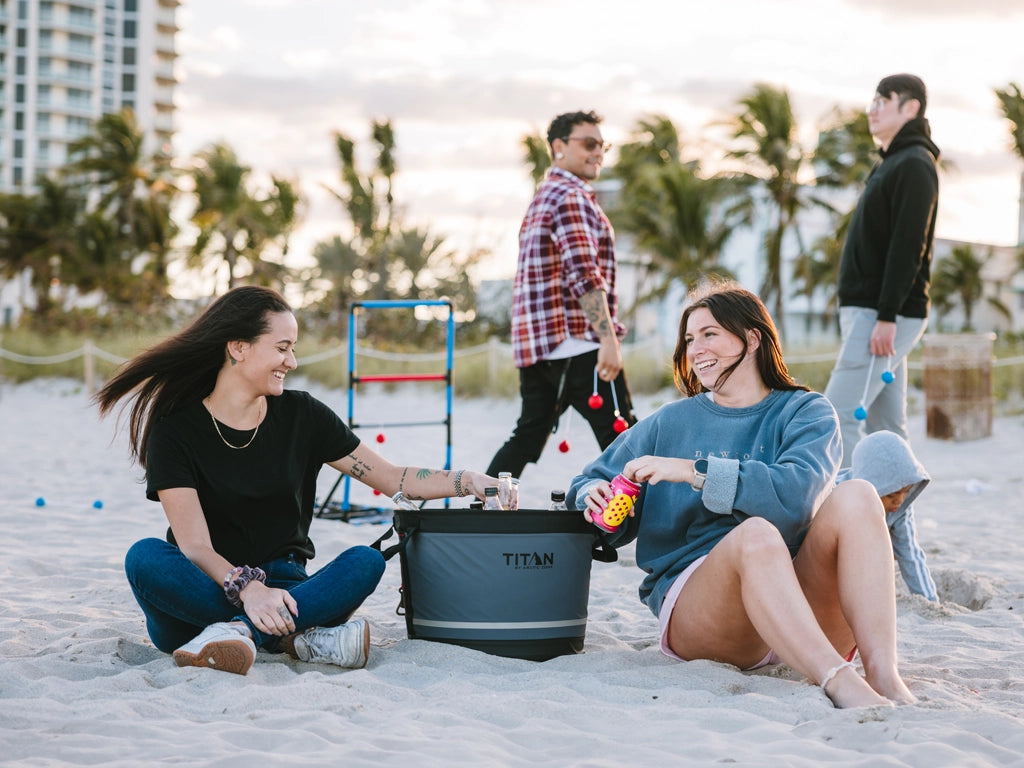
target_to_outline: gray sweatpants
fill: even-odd
[[[851,466],[853,448],[863,436],[881,430],[889,430],[908,439],[906,410],[907,388],[906,358],[923,334],[927,324],[927,319],[897,316],[896,352],[891,361],[884,357],[876,357],[873,364],[869,348],[871,332],[877,320],[876,310],[858,307],[840,307],[841,350],[824,393],[836,409],[841,429],[843,448],[842,468]],[[881,374],[890,369],[895,380],[887,384],[882,381]],[[855,413],[862,404],[868,417],[863,421],[857,419]]]

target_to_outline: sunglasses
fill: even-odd
[[[599,148],[606,153],[611,149],[612,144],[608,142],[603,142],[593,137],[570,137],[572,136],[561,139],[566,142],[574,140],[582,142],[586,151],[591,152]]]

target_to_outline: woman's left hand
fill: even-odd
[[[638,483],[646,482],[653,486],[662,481],[675,482],[690,482],[693,478],[693,460],[646,455],[633,459],[625,464],[622,471],[624,476]]]
[[[267,587],[257,580],[246,586],[241,595],[245,612],[259,631],[271,635],[284,636],[295,632],[294,616],[297,615],[297,603],[290,593],[283,589]]]

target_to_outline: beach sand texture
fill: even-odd
[[[902,672],[921,703],[892,710],[835,710],[821,691],[784,666],[745,674],[723,663],[670,661],[658,651],[656,620],[636,596],[641,576],[628,546],[615,564],[594,563],[585,654],[538,663],[497,657],[450,645],[407,640],[404,619],[396,614],[400,576],[397,558],[391,561],[381,586],[358,613],[371,622],[372,646],[368,667],[352,671],[262,653],[247,676],[176,666],[170,656],[153,649],[123,573],[123,554],[137,538],[163,535],[167,524],[158,504],[146,501],[139,468],[130,465],[124,435],[115,431],[115,419],[100,422],[79,382],[49,379],[0,389],[0,765],[30,766],[179,764],[193,766],[654,766],[1024,766],[1024,465],[1024,418],[997,418],[992,437],[962,444],[925,438],[923,416],[913,417],[911,443],[934,479],[917,506],[919,532],[943,601],[941,607],[909,594],[897,574]],[[393,461],[440,467],[445,460],[442,428],[388,428],[386,422],[431,418],[435,393],[401,390],[359,395],[357,419],[371,425],[359,433]],[[519,410],[517,401],[457,400],[454,407],[453,465],[482,469],[507,435]],[[522,506],[545,506],[551,488],[564,487],[598,449],[581,418],[560,428],[538,465],[523,472]],[[349,546],[372,543],[386,528],[317,519],[311,533],[319,551],[312,570]],[[347,393],[319,389],[297,380],[290,386],[309,389],[347,416]],[[641,418],[674,394],[636,398]],[[352,503],[387,503],[354,485]],[[327,469],[319,480],[325,495],[337,474]],[[568,434],[573,449],[560,454],[556,444]],[[438,395],[436,413],[443,419],[443,399]]]

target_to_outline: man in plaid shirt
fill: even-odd
[[[617,321],[616,268],[613,230],[588,183],[598,177],[608,145],[604,143],[599,126],[601,118],[591,111],[561,114],[551,122],[547,137],[554,161],[530,205],[521,226],[519,259],[514,286],[511,329],[515,363],[520,373],[521,414],[511,437],[496,453],[486,473],[493,476],[504,470],[519,478],[527,463],[536,462],[561,415],[571,406],[588,421],[602,450],[615,439],[615,407],[611,387],[615,388],[619,412],[629,426],[635,423],[619,345],[626,329]],[[590,408],[589,400],[595,389],[595,369],[603,402],[599,409]]]

